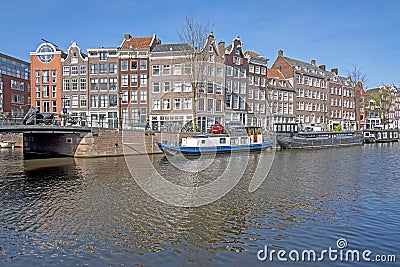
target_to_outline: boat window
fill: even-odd
[[[220,138],[220,144],[226,144],[226,138]]]
[[[240,143],[243,145],[250,143],[247,141],[249,141],[248,137],[241,137]]]
[[[201,140],[201,144],[205,144],[205,140]]]
[[[230,140],[230,144],[233,145],[238,145],[239,143],[239,139],[237,138],[231,138]]]

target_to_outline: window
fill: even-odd
[[[207,93],[212,94],[214,93],[214,86],[212,81],[208,81],[207,85],[208,83],[207,89]]]
[[[236,80],[234,80],[233,83],[233,90],[235,93],[239,93],[239,82]]]
[[[70,83],[69,79],[63,79],[63,91],[69,91],[70,89]]]
[[[253,89],[249,89],[248,92],[248,97],[249,99],[253,99]]]
[[[79,102],[78,99],[78,95],[73,95],[72,98],[72,107],[78,107]]]
[[[98,74],[98,65],[96,64],[90,64],[90,74]]]
[[[155,93],[159,93],[160,91],[160,83],[158,82],[153,82],[152,85],[152,92]]]
[[[176,98],[175,100],[174,98],[174,110],[180,110],[181,108],[181,100],[180,98]]]
[[[52,70],[52,83],[56,83],[56,70]]]
[[[232,92],[232,81],[230,80],[226,80],[226,86],[225,84],[226,90],[228,93]]]
[[[96,95],[91,95],[90,98],[90,107],[93,108],[97,108],[98,106],[98,96]]]
[[[52,112],[55,113],[56,113],[57,107],[57,102],[58,101],[54,100],[52,102]]]
[[[169,110],[171,108],[170,103],[170,99],[163,99],[162,102],[162,109],[165,110]]]
[[[107,108],[108,106],[108,95],[100,95],[100,108]]]
[[[78,75],[78,66],[71,66],[71,75]]]
[[[108,57],[108,53],[106,52],[100,52],[100,60],[107,60]]]
[[[170,69],[171,71],[171,68],[169,64],[164,64],[163,66],[162,75],[169,75],[171,74]]]
[[[126,91],[120,91],[122,92],[121,95],[121,104],[127,104],[128,102],[128,91],[124,90]]]
[[[116,91],[117,89],[117,78],[110,78],[109,81],[109,90],[112,91]]]
[[[57,90],[56,85],[52,85],[52,98],[56,98],[57,94]]]
[[[86,75],[86,65],[81,65],[80,68],[80,74],[82,75]]]
[[[128,69],[128,61],[126,60],[122,60],[121,63],[121,71],[127,71]]]
[[[42,112],[50,112],[50,102],[48,101],[43,101],[42,105],[43,107]]]
[[[35,81],[37,84],[40,83],[40,71],[38,70],[36,71],[35,72],[35,79],[36,77]]]
[[[138,123],[139,121],[139,113],[138,108],[132,108],[131,111],[131,119],[132,123]]]
[[[245,78],[246,76],[246,70],[244,69],[240,69],[240,76],[241,78]]]
[[[80,107],[86,107],[87,105],[87,100],[86,95],[80,95]]]
[[[221,67],[217,67],[216,72],[216,76],[221,78],[223,74],[222,73],[222,68]]]
[[[266,67],[262,67],[261,69],[261,73],[262,75],[266,75]]]
[[[234,68],[234,76],[235,78],[239,78],[239,69],[238,68]]]
[[[47,85],[43,85],[42,88],[42,97],[44,98],[48,98],[49,96],[49,86]]]
[[[214,62],[214,55],[209,55],[208,60],[210,62]]]
[[[173,73],[175,75],[182,75],[182,65],[180,64],[174,64]]]
[[[147,70],[147,60],[140,60],[140,70]]]
[[[171,91],[171,82],[164,82],[164,92],[168,92]]]
[[[222,95],[222,87],[221,82],[216,82],[216,94],[218,95]]]
[[[160,99],[152,99],[152,109],[155,110],[160,110]]]
[[[218,99],[216,101],[216,109],[215,107],[216,111],[217,112],[222,112],[222,100]]]
[[[204,98],[200,98],[197,100],[198,104],[198,111],[205,111],[205,102]]]
[[[107,64],[102,64],[104,63],[100,64],[100,74],[107,74]]]
[[[141,90],[140,93],[140,103],[143,104],[147,103],[147,91]]]
[[[176,92],[181,92],[182,90],[182,82],[180,81],[174,81],[174,87],[173,91]]]
[[[96,78],[91,78],[90,81],[90,90],[95,91],[99,90],[98,89],[98,79]]]
[[[76,78],[72,79],[71,78],[72,88],[73,91],[77,91],[78,89],[78,79]]]
[[[116,94],[113,94],[109,95],[109,106],[110,108],[115,107],[117,107],[117,96]]]
[[[116,74],[117,72],[117,64],[115,63],[110,63],[109,66],[109,73],[112,74]]]
[[[186,75],[190,75],[192,72],[192,64],[190,63],[185,63],[184,66],[184,74]]]
[[[153,65],[152,68],[152,75],[156,76],[160,75],[160,65]]]
[[[147,74],[141,74],[140,77],[140,87],[148,86],[147,85]]]
[[[239,87],[240,91],[239,89],[240,94],[246,94],[246,82],[240,82],[240,89]]]
[[[63,75],[69,75],[70,68],[68,67],[70,66],[63,66]]]
[[[207,75],[210,76],[214,76],[214,67],[212,66],[207,66]]]
[[[136,74],[131,74],[131,87],[137,87],[138,85],[138,75]]]
[[[121,86],[126,87],[128,86],[128,74],[122,74],[121,77]]]
[[[190,92],[192,91],[192,87],[191,82],[186,81],[185,83],[184,81],[183,90],[185,92]]]
[[[253,85],[254,83],[254,76],[248,76],[248,81],[249,85]]]
[[[214,99],[208,99],[207,102],[208,102],[207,105],[207,110],[208,112],[212,112],[214,109]]]
[[[187,110],[192,109],[192,99],[190,98],[184,98],[183,105],[183,109]]]
[[[132,60],[131,63],[131,70],[137,70],[138,64],[137,65],[137,60]]]
[[[260,66],[255,66],[255,73],[260,74]]]
[[[134,104],[138,103],[138,95],[136,90],[132,91],[131,92],[131,99],[130,99],[132,104]]]
[[[100,81],[100,90],[105,91],[103,90],[107,90],[107,84],[108,86],[107,80],[108,82],[107,78],[101,78]]]

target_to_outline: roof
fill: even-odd
[[[296,72],[318,77],[322,78],[326,78],[326,75],[332,75],[332,73],[328,71],[325,71],[320,68],[316,65],[302,61],[286,57],[283,57],[288,63],[291,67],[295,68]]]
[[[152,42],[153,38],[153,36],[149,36],[151,37],[132,37],[128,39],[125,39],[121,45],[121,48],[124,49],[145,49],[149,48]]]
[[[243,54],[250,56],[256,57],[261,56],[255,52],[251,51],[247,51]]]
[[[181,43],[177,44],[157,44],[152,51],[153,52],[160,52],[177,51],[190,50],[191,48],[188,44],[184,43]]]
[[[272,69],[268,68],[267,71],[267,77],[270,78],[285,79],[283,75],[280,71],[276,69]]]

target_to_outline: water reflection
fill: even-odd
[[[17,151],[1,154],[0,159],[2,166],[0,180],[0,257],[1,265],[23,266],[38,265],[87,265],[91,266],[140,264],[169,266],[184,265],[259,265],[255,253],[265,245],[278,248],[299,249],[325,248],[334,245],[337,238],[345,236],[354,248],[368,248],[380,252],[395,253],[399,238],[397,231],[399,217],[399,193],[398,146],[385,146],[374,145],[365,147],[299,151],[280,151],[276,153],[275,162],[267,178],[258,190],[249,194],[249,185],[261,155],[257,153],[251,155],[243,177],[228,195],[213,203],[196,208],[180,208],[164,204],[147,195],[135,182],[123,158],[67,159],[23,161]],[[183,184],[195,177],[201,182],[214,180],[214,173],[207,169],[199,176],[185,176],[161,155],[150,156],[152,164],[159,173],[168,174],[170,181]],[[222,155],[211,167],[221,173],[230,161]],[[141,163],[141,156],[131,159]]]

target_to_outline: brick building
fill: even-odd
[[[67,53],[55,45],[47,41],[45,41],[37,47],[36,51],[30,53],[31,81],[31,105],[42,112],[50,112],[58,114],[62,114],[62,96],[61,92],[62,88],[62,81],[61,76],[62,72],[61,65],[61,61],[67,57]]]
[[[88,83],[87,79],[88,77],[87,64],[88,60],[87,55],[83,53],[74,41],[68,49],[66,59],[61,59],[62,79],[62,85],[61,100],[63,119],[65,121],[69,121],[73,123],[77,123],[82,126],[86,126],[88,122]],[[51,90],[53,94],[56,90]]]
[[[156,35],[148,37],[133,37],[129,34],[125,34],[124,39],[121,44],[118,51],[119,61],[119,73],[118,88],[120,96],[120,105],[122,116],[122,125],[125,127],[130,127],[140,125],[144,125],[147,123],[149,112],[149,89],[150,67],[149,54],[156,45],[157,43]]]
[[[20,122],[21,119],[30,107],[30,65],[29,63],[19,59],[0,53],[0,120],[14,120],[14,122]]]
[[[88,65],[87,69],[88,75],[87,81],[88,99],[89,110],[88,108],[88,125],[94,127],[118,128],[118,112],[119,114],[118,105],[118,47],[113,48],[93,48],[87,49],[88,53]]]
[[[290,58],[284,56],[282,50],[280,50],[272,68],[280,71],[288,81],[292,84],[296,91],[295,109],[296,121],[298,123],[302,126],[319,126],[324,129],[328,129],[328,76],[324,69],[317,66],[315,60],[313,60],[309,63]]]
[[[268,59],[265,58],[254,52],[250,51],[246,51],[245,55],[248,62],[247,78],[248,76],[247,85],[247,90],[246,101],[248,113],[247,118],[247,125],[252,126],[259,126],[266,127],[269,120],[268,115],[272,115],[269,112],[267,98],[267,91],[268,79],[267,75],[268,63]]]
[[[295,103],[295,98],[296,92],[292,85],[283,75],[280,71],[276,69],[272,69],[268,68],[267,73],[268,81],[267,88],[268,86],[267,100],[268,108],[272,115],[271,121],[266,125],[267,129],[273,129],[273,124],[280,123],[294,123],[296,120],[294,111]]]
[[[239,36],[232,41],[232,43],[225,50],[225,63],[226,67],[225,74],[225,114],[226,122],[233,121],[241,121],[245,125],[247,124],[248,106],[246,105],[247,97],[247,79],[246,74],[249,68],[249,64],[242,49],[242,42]]]

